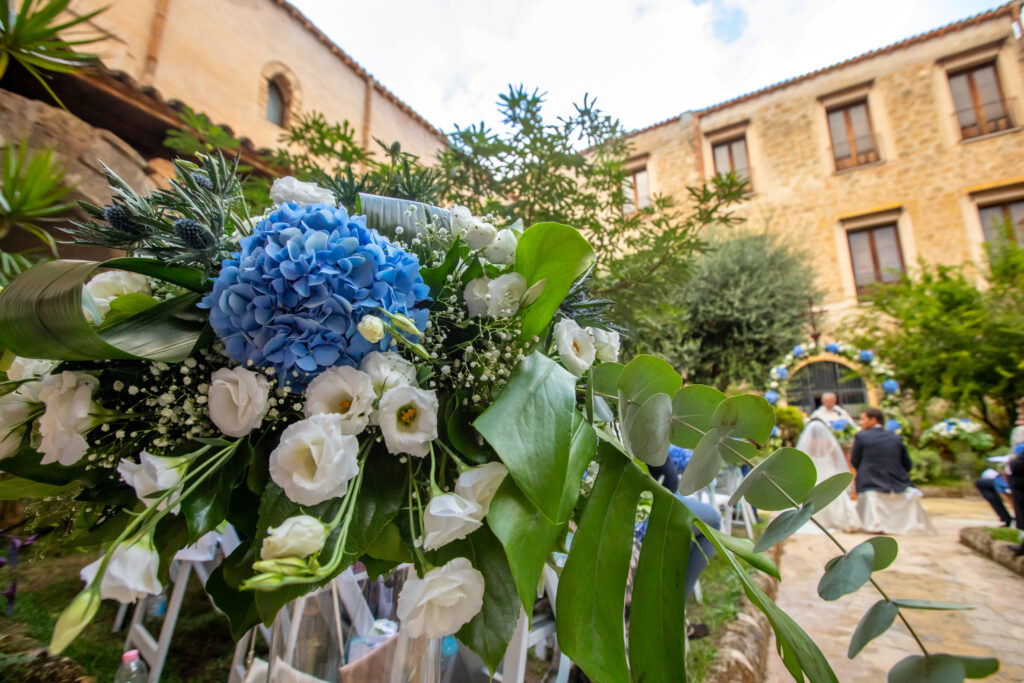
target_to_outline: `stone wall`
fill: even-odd
[[[636,155],[646,161],[652,191],[686,197],[685,188],[713,175],[712,141],[720,131],[728,137],[746,134],[753,192],[739,210],[754,229],[768,229],[791,236],[810,249],[833,320],[856,310],[858,305],[846,232],[850,219],[861,219],[887,211],[897,222],[904,264],[912,271],[919,258],[935,264],[982,263],[985,257],[977,203],[994,192],[1007,191],[1024,199],[1024,133],[1021,129],[1024,97],[1019,41],[1013,35],[1009,11],[916,40],[785,85],[699,112],[689,113],[633,135]],[[1014,128],[985,137],[961,142],[947,73],[973,54],[995,59]],[[826,116],[829,99],[859,90],[866,98],[881,155],[879,162],[840,171],[835,168]]]

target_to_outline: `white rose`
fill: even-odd
[[[359,369],[370,376],[374,392],[379,396],[386,390],[393,387],[407,385],[416,386],[416,373],[415,366],[395,352],[384,352],[374,351],[364,356]]]
[[[57,375],[49,375],[42,380],[39,390],[39,398],[46,405],[45,412],[39,420],[40,443],[39,450],[43,455],[41,464],[59,463],[67,467],[75,464],[86,452],[87,444],[83,434],[94,426],[95,420],[91,414],[100,408],[92,399],[93,390],[100,385],[98,379],[91,375],[65,371]]]
[[[328,413],[339,414],[342,418],[342,429],[344,434],[357,435],[363,431],[367,425],[373,402],[376,397],[370,375],[349,366],[340,366],[326,369],[309,384],[306,394],[305,416],[309,417],[315,414]]]
[[[56,363],[49,360],[15,357],[6,373],[9,380],[18,381],[41,377],[49,373]]]
[[[428,571],[422,579],[412,577],[406,581],[399,596],[396,613],[401,622],[401,626],[410,638],[440,638],[453,633],[470,620],[481,610],[484,590],[484,576],[472,566],[468,559],[459,556],[443,566]]]
[[[322,188],[311,182],[302,182],[291,176],[275,179],[270,191],[271,202],[278,205],[288,202],[294,202],[301,205],[316,204],[324,204],[331,207],[336,206],[336,201],[332,192],[328,189]]]
[[[161,585],[157,577],[159,557],[149,536],[142,536],[118,546],[113,552],[111,559],[101,580],[100,591],[102,599],[114,599],[122,603],[130,603],[148,594],[155,595],[161,593]],[[80,570],[80,578],[88,584],[92,583],[102,562],[102,558]]]
[[[285,557],[307,557],[319,552],[323,546],[328,534],[328,528],[314,517],[306,515],[297,515],[284,520],[279,526],[268,528],[268,535],[263,540],[260,555],[261,559],[267,560]]]
[[[521,299],[526,290],[526,280],[524,276],[518,273],[508,273],[491,280],[488,284],[488,315],[495,318],[505,318],[510,317],[516,313]]]
[[[597,328],[586,328],[593,338],[597,359],[603,362],[617,362],[620,350],[620,336],[618,332],[614,331],[609,331]]]
[[[175,487],[179,484],[189,461],[183,457],[157,457],[143,450],[140,455],[140,462],[136,463],[123,458],[116,467],[125,482],[135,490],[137,498],[147,505],[151,505],[158,497],[156,494]],[[169,499],[164,499],[158,509],[165,509]],[[172,512],[177,514],[178,506]]]
[[[289,426],[282,433],[278,445],[270,455],[269,468],[271,479],[283,489],[290,500],[301,505],[314,505],[345,494],[348,482],[358,474],[358,442],[355,436],[344,434],[343,416],[333,414],[317,414]]]
[[[359,334],[371,343],[376,343],[382,340],[386,333],[383,321],[378,316],[370,315],[364,315],[360,321],[357,327]]]
[[[227,436],[236,437],[244,436],[260,425],[268,406],[269,390],[269,382],[264,376],[241,367],[230,368],[222,368],[212,373],[208,396],[208,408],[211,421]]]
[[[31,382],[21,386],[17,390],[0,397],[0,450],[0,459],[14,455],[20,449],[26,430],[32,402],[23,394],[22,390],[29,385],[39,385],[39,382]]]
[[[471,279],[464,289],[464,297],[470,317],[477,317],[485,315],[488,309],[488,286],[491,280],[486,277]]]
[[[455,494],[443,494],[432,497],[424,513],[423,524],[424,539],[422,547],[426,550],[434,550],[454,541],[465,537],[481,526],[484,510],[476,503]]]
[[[409,386],[400,386],[385,391],[380,401],[378,415],[381,430],[388,450],[394,454],[403,453],[423,458],[428,454],[430,443],[437,438],[437,419],[438,401],[433,390],[424,390]]]
[[[83,287],[95,302],[101,318],[106,316],[110,309],[110,303],[117,297],[132,293],[152,294],[147,278],[142,274],[116,270],[99,273],[94,277]]]
[[[589,332],[570,319],[564,318],[554,325],[554,335],[562,363],[570,372],[577,376],[582,376],[593,364],[596,353],[593,341]]]
[[[469,469],[461,473],[454,488],[455,494],[480,506],[485,515],[498,488],[508,473],[507,468],[500,462],[490,462],[481,466]]]
[[[491,263],[509,265],[513,264],[515,261],[517,242],[515,234],[510,229],[506,228],[497,232],[496,236],[491,244],[484,249],[483,254],[484,258]]]

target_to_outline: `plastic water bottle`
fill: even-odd
[[[138,651],[133,649],[126,652],[122,655],[122,662],[117,671],[114,677],[114,683],[148,683],[149,673],[148,668],[144,661],[142,660]]]

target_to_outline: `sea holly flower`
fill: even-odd
[[[269,467],[271,479],[282,488],[290,500],[301,505],[315,505],[330,499],[343,496],[346,492],[348,482],[358,474],[358,442],[355,436],[344,434],[344,418],[338,413],[314,415],[291,425],[282,432],[278,445],[270,454]]]
[[[153,455],[143,450],[140,455],[140,462],[136,463],[123,458],[117,465],[117,470],[125,482],[134,489],[137,498],[148,506],[155,502],[159,493],[176,487],[180,482],[189,461],[188,457],[159,457]],[[165,509],[169,501],[165,498],[160,504],[159,509]],[[178,507],[171,511],[177,513]]]
[[[425,457],[429,452],[430,442],[437,438],[437,421],[438,401],[434,391],[420,389],[410,386],[398,386],[385,391],[380,401],[378,413],[378,419],[385,443],[390,453]]]
[[[426,572],[422,579],[414,577],[406,581],[399,596],[396,613],[409,638],[439,638],[453,633],[469,621],[481,610],[484,590],[484,579],[482,574],[474,568],[467,558],[458,557],[439,567]]]
[[[569,318],[564,318],[554,325],[554,337],[563,366],[578,377],[583,375],[593,364],[596,354],[592,337],[588,331]]]
[[[370,375],[354,368],[346,366],[328,368],[312,381],[306,391],[305,416],[309,417],[316,414],[334,413],[341,416],[341,427],[344,434],[358,435],[366,428],[376,395]]]
[[[114,599],[122,603],[130,603],[146,595],[155,595],[161,593],[161,585],[157,576],[159,556],[154,546],[151,533],[145,533],[119,545],[115,548],[100,582],[100,594],[103,599]],[[103,560],[102,558],[80,570],[80,578],[88,584],[92,584]]]
[[[268,528],[268,535],[263,539],[260,554],[261,559],[268,560],[290,557],[298,557],[303,558],[318,553],[322,549],[329,532],[328,528],[316,518],[308,515],[297,515],[286,519],[279,526]]]
[[[433,496],[425,509],[423,519],[423,529],[424,533],[423,548],[428,551],[437,549],[451,542],[465,537],[482,526],[482,520],[485,514],[485,509],[475,502],[456,494],[439,494]]]
[[[74,465],[86,452],[87,444],[83,435],[96,425],[94,414],[102,408],[93,400],[93,393],[99,385],[99,380],[90,374],[65,371],[57,375],[49,375],[42,380],[38,396],[47,408],[39,420],[40,444],[38,449],[43,455],[41,464],[59,463],[65,466]]]
[[[208,396],[209,415],[212,422],[226,435],[232,437],[239,437],[247,435],[261,424],[268,407],[269,393],[269,383],[266,377],[241,367],[230,368],[222,368],[212,373]]]

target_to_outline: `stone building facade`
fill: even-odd
[[[329,121],[349,121],[364,147],[374,146],[373,137],[402,143],[404,149],[429,162],[444,143],[444,134],[400,100],[285,0],[74,0],[69,11],[81,14],[103,7],[108,8],[89,23],[108,38],[88,49],[98,54],[108,71],[126,75],[140,89],[157,91],[165,101],[179,101],[230,127],[236,135],[249,138],[257,148],[277,146],[280,133],[297,114],[309,111],[323,112]]]
[[[837,64],[632,133],[635,156],[632,163],[650,192],[685,196],[685,189],[731,169],[750,178],[750,194],[739,210],[752,226],[790,235],[812,252],[831,320],[843,317],[869,298],[872,282],[891,280],[904,270],[912,272],[920,260],[936,264],[982,263],[985,258],[984,243],[998,218],[1009,217],[1016,224],[1018,241],[1024,236],[1024,70],[1019,3],[1015,2]]]

